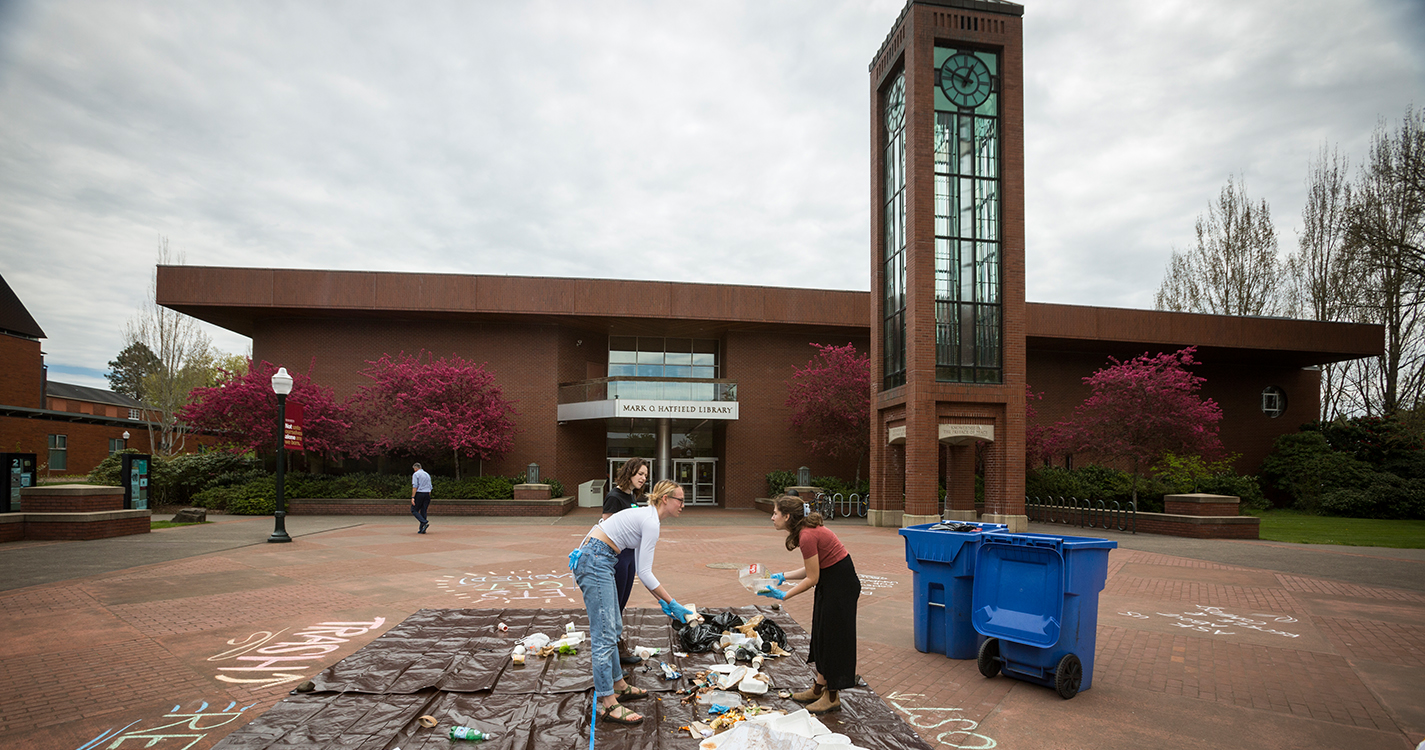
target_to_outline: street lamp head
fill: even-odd
[[[123,440],[127,441],[130,437],[130,433],[128,431],[124,431],[122,435]]]
[[[293,385],[293,378],[289,375],[284,367],[280,367],[278,371],[272,376],[271,381],[274,393],[284,396],[291,393]]]

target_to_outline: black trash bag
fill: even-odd
[[[703,623],[683,628],[678,635],[684,651],[695,653],[703,653],[711,651],[717,647],[721,638],[721,631],[707,623]]]
[[[763,641],[763,652],[770,652],[770,646],[774,642],[782,649],[787,650],[788,644],[784,630],[769,618],[764,617],[763,621],[753,629]]]
[[[706,621],[711,625],[720,633],[731,630],[744,624],[744,619],[734,613],[729,611],[717,615]]]

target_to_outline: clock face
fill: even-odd
[[[940,87],[945,96],[959,108],[972,109],[984,103],[993,91],[992,77],[984,61],[972,53],[960,52],[946,59],[940,68]]]
[[[902,128],[904,121],[905,97],[905,80],[903,75],[898,77],[892,88],[887,94],[886,117],[886,125],[888,133],[895,133]]]

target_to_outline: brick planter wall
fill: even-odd
[[[82,485],[49,485],[23,488],[21,492],[21,511],[28,513],[85,513],[123,509],[124,491],[122,487]]]
[[[1168,514],[1196,516],[1237,516],[1239,512],[1240,498],[1233,496],[1224,496],[1198,493],[1188,494],[1164,495],[1165,509]]]
[[[144,533],[148,533],[151,528],[151,512],[147,510],[119,510],[88,513],[24,513],[24,538],[34,540],[89,540]]]
[[[427,516],[562,516],[572,511],[577,505],[577,498],[572,496],[542,500],[499,500],[433,499]],[[411,501],[404,499],[296,499],[287,501],[288,515],[409,515]]]
[[[1137,514],[1136,532],[1150,533],[1194,538],[1215,539],[1259,539],[1260,518],[1252,516],[1196,516],[1161,513],[1141,513]]]

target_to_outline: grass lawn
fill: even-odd
[[[201,525],[198,523],[176,523],[169,521],[153,521],[151,524],[151,530],[163,529],[196,525]],[[200,523],[206,524],[212,522],[204,521]]]
[[[1283,542],[1402,548],[1425,548],[1425,520],[1390,520],[1347,518],[1309,515],[1291,510],[1276,509],[1267,511],[1249,511],[1260,518],[1260,539]]]

